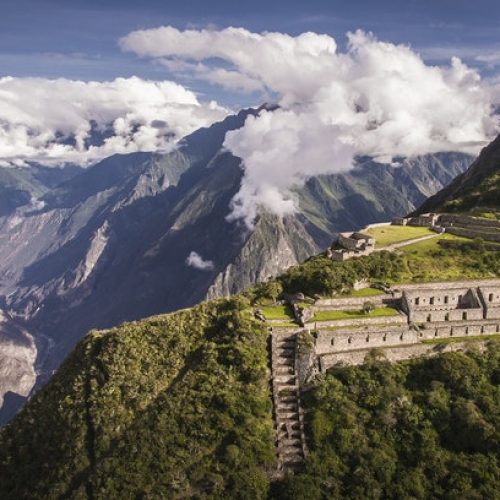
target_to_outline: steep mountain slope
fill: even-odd
[[[467,171],[457,177],[454,181],[431,197],[419,208],[418,212],[423,213],[433,211],[466,211],[476,208],[496,209],[500,208],[500,135],[495,140],[482,150],[479,156]]]
[[[0,498],[291,498],[493,498],[498,486],[498,370],[500,350],[493,344],[487,353],[447,354],[432,360],[416,360],[393,365],[374,358],[367,366],[342,369],[323,377],[304,401],[312,422],[308,430],[312,446],[303,472],[277,482],[269,378],[267,326],[254,318],[251,306],[265,295],[265,285],[241,295],[204,303],[189,309],[123,325],[109,330],[91,332],[77,346],[50,381],[0,433]],[[345,262],[333,262],[321,255],[289,270],[278,279],[286,292],[325,293],[347,287],[358,279],[394,280],[415,268],[414,280],[419,278],[418,260],[410,255],[379,253]],[[469,259],[494,261],[499,275],[499,253],[465,248],[442,249],[442,256],[460,263],[460,253]],[[491,276],[491,266],[479,266],[485,276]]]
[[[166,154],[139,153],[108,158],[42,195],[36,204],[22,206],[11,215],[0,219],[0,306],[35,338],[38,350],[37,367],[43,378],[53,371],[85,332],[92,328],[107,328],[122,322],[192,305],[206,298],[237,292],[298,262],[328,245],[337,231],[353,229],[367,223],[377,222],[414,209],[429,192],[438,189],[465,168],[469,161],[467,155],[441,154],[403,161],[401,167],[381,166],[364,159],[350,174],[326,176],[312,180],[296,192],[299,212],[281,219],[269,213],[261,213],[252,232],[226,220],[230,201],[239,188],[242,174],[240,161],[222,148],[226,132],[242,126],[247,115],[259,111],[247,110],[184,138],[176,150]],[[202,270],[185,262],[192,251],[210,263]]]
[[[34,199],[38,198],[52,188],[68,179],[81,173],[81,168],[70,165],[59,168],[51,168],[42,166],[35,164],[23,167],[0,167],[0,218],[9,215],[17,208],[30,203]]]

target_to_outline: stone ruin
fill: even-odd
[[[432,353],[438,346],[426,343],[422,341],[445,339],[451,337],[470,337],[500,334],[500,280],[476,280],[469,282],[432,283],[417,285],[404,285],[393,287],[391,293],[369,298],[379,307],[390,306],[398,310],[399,314],[395,316],[363,318],[303,323],[304,327],[312,333],[314,338],[314,354],[320,372],[338,364],[362,363],[367,353],[374,348],[380,349],[389,354],[389,359],[396,360]],[[318,300],[309,313],[310,318],[316,310],[359,310],[365,298],[340,298]]]
[[[362,364],[371,356],[377,356],[377,349],[389,361],[402,361],[413,357],[428,356],[467,349],[471,344],[460,339],[467,337],[482,337],[473,343],[480,352],[486,349],[487,335],[500,334],[500,280],[476,280],[467,282],[434,283],[396,286],[378,296],[369,297],[378,307],[391,306],[399,310],[398,316],[354,319],[308,323],[317,310],[358,310],[367,298],[351,297],[317,300],[309,309],[292,302],[295,311],[307,311],[306,316],[301,316],[303,327],[271,327],[271,352],[273,407],[278,464],[276,475],[281,478],[288,473],[302,470],[308,450],[307,437],[305,431],[307,415],[303,408],[302,400],[305,388],[321,373],[333,367]],[[454,336],[460,341],[451,343],[434,343]]]
[[[343,261],[353,257],[371,254],[375,248],[375,240],[372,236],[359,232],[355,232],[351,233],[340,233],[337,240],[327,252],[327,256],[333,260],[338,261]]]
[[[500,221],[481,218],[468,215],[458,214],[442,213],[438,214],[434,213],[427,213],[412,217],[397,217],[392,220],[392,225],[415,226],[428,227],[428,228],[441,233],[445,232],[459,236],[471,238],[480,238],[489,241],[500,242]]]

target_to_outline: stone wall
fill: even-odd
[[[481,296],[485,311],[485,318],[490,319],[500,319],[500,286],[483,286],[478,288]]]
[[[500,242],[500,232],[496,232],[488,231],[486,227],[484,230],[471,228],[459,227],[451,226],[453,227],[446,227],[446,232],[452,234],[459,236],[471,238],[479,238],[490,241]]]
[[[427,322],[444,321],[475,320],[482,319],[484,315],[482,304],[475,289],[475,288],[466,287],[443,289],[437,287],[434,289],[419,289],[407,290],[403,291],[402,308],[408,314],[410,322]]]
[[[403,298],[413,310],[446,309],[460,307],[464,308],[469,307],[480,307],[481,305],[477,296],[472,287],[459,287],[447,289],[442,289],[437,286],[433,289],[404,290]]]
[[[326,321],[315,321],[307,323],[306,327],[310,329],[320,329],[332,327],[339,328],[348,326],[349,327],[361,327],[374,324],[379,325],[383,324],[398,325],[406,325],[408,321],[406,315],[400,314],[399,315],[382,317],[371,317],[354,319],[350,319]]]
[[[473,342],[460,342],[445,344],[418,344],[406,346],[385,348],[382,352],[387,360],[391,362],[395,362],[420,357],[430,357],[439,355],[448,352],[452,352],[465,351],[469,349],[478,349],[484,353],[490,340],[488,340]],[[371,348],[354,351],[330,354],[327,354],[320,357],[320,369],[322,373],[332,367],[351,365],[359,365],[364,363],[366,357],[370,354]]]
[[[315,302],[313,306],[315,310],[360,310],[365,302],[372,302],[377,307],[381,307],[388,303],[392,303],[393,300],[391,295],[382,294],[377,296],[361,297],[355,297],[324,299],[320,299]]]
[[[476,218],[471,216],[456,214],[441,214],[439,217],[439,223],[452,223],[469,225],[474,226],[489,227],[500,228],[500,221],[485,219]]]
[[[474,280],[457,281],[441,282],[431,282],[410,284],[396,285],[393,287],[398,290],[405,291],[420,289],[423,290],[429,289],[430,290],[446,290],[454,288],[486,287],[491,286],[500,287],[500,279],[478,279]]]
[[[463,321],[475,320],[479,320],[483,319],[483,308],[458,308],[456,309],[439,309],[427,310],[411,311],[409,317],[409,321],[416,323],[435,322],[456,321],[465,320]]]
[[[322,355],[328,353],[332,353],[365,348],[384,347],[393,345],[417,343],[419,341],[418,332],[414,329],[393,327],[385,329],[378,329],[333,331],[319,331],[316,340],[316,355]]]
[[[366,348],[384,348],[401,345],[416,344],[424,340],[446,339],[452,337],[470,337],[500,333],[500,321],[488,321],[484,320],[479,322],[458,321],[451,323],[438,323],[421,328],[399,327],[395,326],[384,328],[368,327],[364,329],[352,330],[321,330],[317,332],[316,337],[315,350],[317,355],[321,355]]]

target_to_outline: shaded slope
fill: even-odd
[[[418,213],[423,213],[431,211],[467,211],[479,207],[496,209],[500,208],[500,135],[494,141],[481,151],[480,155],[471,165],[467,171],[460,175],[447,186],[430,198],[418,209]]]
[[[71,165],[58,168],[51,168],[33,164],[25,167],[0,167],[0,218],[9,215],[17,208],[29,204],[32,200],[40,197],[50,189],[72,177],[76,176],[81,172],[81,168]]]

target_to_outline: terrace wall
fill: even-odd
[[[430,344],[419,344],[407,346],[384,348],[383,353],[388,361],[395,362],[423,356],[429,357],[436,356],[443,353],[465,351],[471,348],[472,344],[476,348],[483,352],[487,349],[488,340],[485,340],[472,343],[468,342],[460,342],[436,345]],[[371,348],[354,351],[330,354],[320,356],[320,371],[323,372],[332,367],[350,365],[360,365],[364,363],[366,356],[370,353]]]

